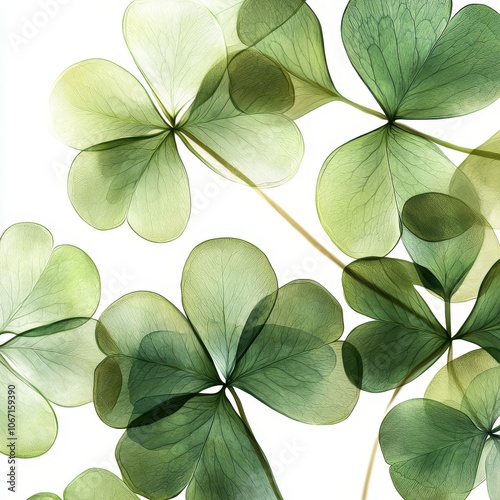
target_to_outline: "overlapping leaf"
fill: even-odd
[[[101,418],[110,425],[128,429],[117,447],[117,457],[126,482],[137,492],[151,498],[172,498],[188,485],[187,498],[240,498],[244,495],[261,498],[275,498],[279,493],[268,464],[252,433],[225,396],[226,387],[235,395],[233,386],[247,391],[281,413],[304,422],[320,424],[335,423],[347,417],[356,403],[358,393],[343,373],[341,345],[334,343],[342,333],[342,314],[339,304],[324,288],[311,281],[296,281],[278,289],[275,275],[265,255],[247,242],[233,239],[219,239],[205,242],[194,249],[185,265],[182,281],[183,303],[187,318],[165,299],[149,292],[138,292],[123,297],[110,306],[101,316],[97,330],[98,343],[107,356],[95,372],[95,406]],[[222,385],[218,393],[206,394],[201,391]],[[223,377],[219,378],[216,365]]]
[[[18,457],[34,457],[44,453],[53,445],[57,432],[57,421],[49,401],[63,406],[78,406],[92,401],[93,371],[102,358],[102,354],[97,347],[94,334],[95,322],[89,319],[97,307],[100,296],[100,279],[94,264],[86,254],[73,246],[63,245],[54,248],[51,234],[44,228],[36,224],[24,223],[11,226],[0,238],[0,334],[15,334],[0,346],[0,366],[2,385],[1,429],[4,435],[8,436],[8,386],[14,386],[14,397],[23,404],[16,405],[16,432],[25,437],[17,442],[16,453]],[[0,448],[1,453],[9,453],[5,439]]]
[[[243,99],[243,105],[238,108],[231,101],[229,82],[235,95],[240,96],[252,83],[243,80],[237,65],[228,77],[227,53],[222,29],[210,11],[204,6],[189,0],[137,0],[128,7],[124,21],[124,33],[127,44],[154,97],[154,101],[135,77],[114,63],[99,59],[84,61],[71,67],[60,76],[52,92],[51,101],[56,132],[69,146],[83,150],[74,162],[68,181],[68,189],[72,203],[82,218],[98,229],[109,229],[119,226],[127,219],[134,231],[150,241],[163,242],[177,238],[185,228],[190,214],[189,182],[173,136],[178,135],[199,158],[216,171],[230,178],[262,186],[273,186],[284,182],[295,174],[302,158],[303,145],[300,133],[292,121],[261,104]],[[245,68],[251,61],[266,77],[268,65],[262,56],[249,53],[244,62]],[[280,84],[270,95],[282,102]],[[199,111],[202,100],[206,105]]]
[[[93,500],[99,498],[106,499],[137,500],[138,498],[117,476],[107,470],[94,468],[85,471],[75,478],[64,490],[63,499],[57,495],[52,493],[39,493],[32,496],[27,500]]]
[[[438,373],[426,392],[426,399],[415,399],[397,405],[385,418],[380,431],[380,442],[385,459],[391,466],[391,477],[397,489],[404,498],[412,499],[436,497],[447,499],[465,499],[476,485],[486,479],[491,499],[499,498],[498,480],[499,468],[498,454],[499,430],[495,423],[500,415],[500,366],[484,351],[473,351],[450,363]]]

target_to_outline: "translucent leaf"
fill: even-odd
[[[258,249],[245,241],[234,239],[218,239],[202,243],[192,251],[185,265],[182,280],[183,304],[186,314],[203,341],[219,369],[228,377],[233,368],[241,335],[246,322],[252,311],[261,300],[277,290],[276,276],[266,256]]]
[[[287,114],[294,119],[325,103],[337,99],[339,95],[334,87],[329,74],[324,51],[323,37],[320,24],[314,13],[304,0],[246,0],[239,9],[237,29],[240,39],[248,46],[253,47],[276,62],[289,73],[296,87],[295,104]]]
[[[485,277],[480,289],[478,298],[474,307],[471,313],[455,337],[475,343],[486,350],[500,362],[500,310],[498,307],[498,298],[500,291],[500,261],[497,261]]]
[[[380,429],[380,443],[386,462],[391,465],[390,471],[392,480],[396,488],[404,499],[437,498],[459,500],[465,499],[474,486],[476,474],[487,435],[477,428],[466,414],[433,400],[415,399],[400,404],[393,408],[385,418]]]
[[[100,290],[100,282],[98,273],[92,260],[81,250],[73,246],[65,245],[54,248],[51,235],[44,227],[30,223],[15,224],[5,231],[0,240],[0,331],[7,331],[17,333],[58,322],[65,319],[92,316],[99,302]]]
[[[190,499],[204,497],[234,499],[249,495],[253,498],[271,499],[275,498],[246,428],[224,396],[220,393],[215,395],[198,395],[185,404],[179,411],[169,417],[147,426],[131,428],[121,439],[117,448],[117,459],[126,483],[141,494],[152,499],[172,498],[178,494],[190,483],[186,497]]]
[[[188,0],[135,0],[127,9],[124,19],[124,36],[135,61],[163,107],[168,116],[174,117],[194,99],[205,75],[214,64],[226,58],[226,50],[222,30],[213,15],[203,6]]]
[[[303,156],[304,148],[302,136],[298,128],[290,119],[276,113],[262,113],[250,114],[244,113],[236,108],[229,92],[230,78],[225,69],[218,66],[208,74],[196,99],[180,126],[180,135],[188,147],[210,168],[229,179],[266,187],[282,184],[294,176],[298,169]]]
[[[343,329],[342,312],[339,304],[327,291],[315,282],[307,281],[295,281],[279,289],[275,305],[263,328],[237,364],[230,381],[233,385],[250,393],[276,410],[290,417],[307,423],[322,424],[336,423],[347,417],[357,401],[357,391],[346,378],[343,369],[341,355],[341,344],[336,345],[330,344],[338,339]]]
[[[402,236],[403,242],[414,262],[428,269],[441,283],[445,300],[450,299],[474,264],[483,244],[485,229],[481,215],[473,210],[464,202],[456,198],[440,193],[425,193],[411,198],[405,204],[402,211],[402,221],[404,228]]]
[[[425,0],[402,0],[387,2],[380,0],[350,0],[342,21],[342,35],[345,48],[353,65],[391,120],[395,118],[423,119],[448,117],[466,114],[485,107],[499,98],[500,65],[496,56],[500,46],[500,31],[497,12],[485,6],[473,5],[466,7],[450,20],[451,10],[451,0],[440,0],[431,4]]]
[[[491,500],[500,500],[500,473],[499,475],[500,467],[500,440],[498,437],[493,439],[494,444],[487,458],[486,463],[486,469],[488,493]]]
[[[59,496],[52,493],[39,493],[29,497],[27,500],[62,500]]]
[[[144,238],[157,242],[165,242],[177,238],[185,229],[190,213],[190,202],[189,185],[186,172],[177,151],[173,134],[167,134],[148,139],[128,141],[113,148],[99,151],[84,151],[79,154],[72,165],[68,182],[68,190],[72,204],[83,219],[97,229],[110,229],[120,226],[127,218],[132,229]]]
[[[64,492],[64,500],[94,500],[100,498],[104,499],[137,500],[138,497],[130,491],[126,485],[114,474],[106,470],[93,468],[87,470],[74,479],[67,487]]]
[[[345,253],[355,258],[386,255],[396,244],[400,235],[399,214],[405,202],[413,196],[430,191],[448,193],[450,181],[456,169],[437,147],[427,140],[410,134],[394,126],[387,125],[339,147],[325,162],[319,176],[316,195],[317,210],[324,229],[335,244]]]
[[[17,336],[2,346],[0,350],[13,364],[20,373],[50,401],[62,406],[77,406],[91,402],[93,395],[93,377],[95,368],[103,358],[103,354],[97,347],[95,337],[95,321],[90,320],[82,326],[53,334],[33,337],[22,335]]]
[[[64,71],[55,83],[50,100],[53,121],[56,132],[65,143],[77,149],[85,149],[96,145],[134,137],[147,137],[156,135],[169,128],[155,108],[147,92],[135,77],[119,66],[109,61],[101,59],[92,59],[75,64]]]
[[[48,401],[37,391],[11,369],[0,354],[0,378],[1,382],[0,405],[0,431],[4,438],[0,443],[0,452],[8,456],[11,450],[8,446],[13,444],[16,458],[30,458],[42,455],[50,449],[56,439],[58,427],[56,417]],[[12,419],[13,414],[15,418],[14,435],[9,434],[9,423]],[[14,391],[9,400],[9,388]],[[14,406],[11,402],[14,395]],[[8,440],[15,437],[16,440]]]

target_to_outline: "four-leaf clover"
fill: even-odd
[[[250,429],[235,388],[246,391],[277,411],[299,421],[314,424],[331,424],[346,419],[357,401],[358,391],[347,379],[342,364],[340,336],[343,328],[342,311],[337,301],[318,283],[306,280],[292,282],[278,289],[275,273],[265,255],[253,245],[237,239],[217,239],[205,242],[194,249],[187,260],[182,277],[182,299],[187,318],[165,298],[150,292],[136,292],[118,299],[102,315],[97,326],[97,341],[107,356],[95,372],[95,407],[102,420],[110,426],[128,429],[117,446],[116,455],[126,483],[136,492],[153,499],[174,497],[188,485],[187,498],[281,498],[266,459]],[[232,407],[226,391],[235,399],[240,414]]]

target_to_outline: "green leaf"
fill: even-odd
[[[138,497],[130,491],[126,485],[115,475],[107,470],[94,468],[87,470],[75,478],[67,487],[64,492],[64,500],[92,500],[98,498],[103,498],[126,500],[137,500]]]
[[[410,134],[394,126],[387,125],[337,148],[325,162],[319,176],[316,195],[317,211],[324,229],[335,244],[345,253],[352,257],[383,256],[390,252],[399,240],[400,234],[399,216],[405,202],[413,196],[431,191],[448,193],[450,181],[456,169],[437,147],[427,140]]]
[[[381,0],[350,0],[342,21],[342,39],[351,62],[384,110],[389,119],[402,118],[418,119],[441,118],[467,114],[487,106],[499,97],[500,65],[496,56],[500,47],[500,25],[497,12],[485,6],[475,5],[467,6],[451,19],[451,0],[440,0],[431,4],[425,0],[395,0],[388,2]]]
[[[109,61],[101,59],[91,59],[76,64],[64,71],[55,83],[50,100],[53,124],[56,132],[65,143],[77,149],[85,149],[96,145],[124,139],[154,136],[169,128],[154,106],[147,92],[135,77],[119,66]]]
[[[414,399],[400,404],[391,410],[382,423],[380,431],[380,443],[386,462],[391,465],[390,471],[392,480],[396,488],[404,499],[437,498],[460,500],[465,499],[474,486],[476,474],[487,435],[480,431],[464,413],[432,400]]]
[[[239,343],[246,321],[255,307],[262,299],[275,292],[277,288],[276,276],[267,258],[259,249],[242,240],[224,238],[204,242],[192,251],[185,265],[182,278],[183,306],[190,321],[203,341],[218,367],[227,378],[234,366]],[[271,301],[267,307],[273,307]]]
[[[486,460],[486,470],[488,493],[491,500],[496,500],[500,499],[500,475],[498,472],[500,469],[500,438],[493,438],[493,442],[494,444]]]
[[[410,198],[405,204],[402,211],[402,221],[404,228],[402,237],[403,242],[413,261],[431,271],[441,284],[443,289],[443,297],[449,301],[451,297],[458,288],[473,265],[483,244],[485,230],[481,215],[473,210],[464,202],[456,198],[440,193],[426,193]]]
[[[472,342],[487,350],[498,361],[500,361],[500,311],[498,307],[498,298],[500,291],[500,261],[497,261],[490,270],[486,276],[480,288],[478,298],[471,313],[455,337]]]
[[[429,367],[445,352],[450,342],[446,332],[434,316],[425,302],[415,289],[413,285],[423,285],[417,267],[408,262],[385,258],[359,259],[345,268],[343,276],[344,293],[348,304],[356,311],[377,320],[360,325],[349,334],[343,346],[344,364],[347,375],[354,384],[364,390],[372,392],[386,391],[413,380]]]
[[[196,100],[186,114],[180,125],[180,136],[188,148],[211,169],[231,180],[264,187],[269,187],[281,184],[293,177],[298,169],[304,153],[304,145],[300,131],[292,121],[284,116],[273,113],[263,113],[247,114],[237,109],[232,101],[230,91],[231,80],[226,68],[219,65],[212,69],[205,79]]]
[[[226,50],[222,30],[213,15],[203,6],[187,0],[136,0],[128,8],[125,14],[123,26],[125,39],[136,63],[168,116],[174,117],[194,99],[205,75],[214,64],[226,58]]]
[[[93,394],[93,377],[95,368],[103,358],[102,352],[98,349],[95,339],[95,321],[91,320],[82,326],[52,334],[34,337],[19,335],[0,347],[0,351],[16,368],[30,384],[37,388],[48,400],[62,406],[77,406],[91,402]]]
[[[295,104],[287,113],[291,118],[295,119],[322,105],[339,97],[330,77],[325,57],[323,36],[320,23],[314,13],[304,0],[246,0],[241,7],[238,14],[237,30],[240,38],[247,46],[252,47],[273,60],[289,73],[295,88]]]
[[[29,497],[27,500],[62,500],[59,496],[52,493],[39,493]]]
[[[486,371],[499,366],[498,362],[484,350],[479,349],[467,353],[455,359],[439,370],[430,383],[425,393],[425,398],[435,400],[453,408],[460,410],[462,407],[462,402],[467,388],[478,375]]]
[[[380,392],[390,390],[407,383],[418,377],[440,358],[449,346],[449,340],[434,331],[422,329],[409,328],[397,323],[374,321],[357,326],[348,336],[344,344],[344,364],[346,372],[352,382],[362,390],[370,392]]]
[[[94,397],[96,409],[101,419],[113,427],[125,427],[138,418],[167,403],[173,396],[194,393],[220,383],[216,370],[206,351],[184,316],[169,302],[161,296],[148,292],[137,292],[125,296],[115,302],[105,310],[101,316],[96,334],[100,347],[108,356],[98,367],[95,374]]]
[[[165,242],[175,239],[185,230],[190,214],[190,195],[187,174],[178,153],[173,134],[169,133],[147,139],[126,141],[113,148],[102,150],[81,152],[75,160],[70,171],[68,189],[71,201],[76,210],[83,219],[97,229],[110,229],[120,226],[127,218],[132,229],[142,237],[155,242]]]
[[[235,500],[249,495],[253,498],[271,499],[275,497],[247,430],[225,397],[220,393],[215,395],[198,395],[185,404],[179,411],[169,417],[147,426],[130,428],[118,444],[116,455],[126,483],[137,492],[154,500],[175,497],[190,483],[185,498],[224,498]]]
[[[237,54],[233,57],[228,65],[228,73],[230,81],[229,91],[234,105],[240,110],[246,113],[259,113],[284,112],[294,105],[294,89],[289,75],[270,59],[256,50],[247,49]]]
[[[332,345],[340,337],[343,327],[342,313],[339,303],[322,287],[313,281],[294,281],[279,289],[276,302],[267,322],[237,364],[231,378],[231,384],[253,395],[274,409],[291,418],[311,424],[327,424],[339,422],[349,415],[357,400],[358,393],[345,376],[342,365],[341,344]]]
[[[47,400],[21,377],[12,370],[0,354],[0,378],[1,382],[0,405],[0,433],[5,437],[0,443],[0,453],[10,455],[9,445],[14,442],[16,458],[30,458],[39,456],[47,452],[53,444],[56,438],[58,429],[56,416]],[[8,441],[9,431],[8,423],[15,414],[15,435],[18,439],[14,441]],[[8,391],[14,386],[14,403],[15,409],[9,407],[13,406],[9,399]],[[9,418],[9,409],[11,410]]]
[[[5,231],[0,240],[0,332],[18,333],[72,318],[91,317],[97,307],[100,294],[100,282],[98,273],[92,260],[81,250],[73,246],[65,245],[54,248],[51,234],[44,227],[30,223],[15,224]]]

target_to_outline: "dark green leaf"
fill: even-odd
[[[474,486],[476,474],[487,435],[477,428],[466,414],[433,400],[415,399],[400,404],[390,411],[383,421],[380,432],[380,443],[386,462],[391,465],[390,471],[393,482],[401,496],[406,499],[438,498],[454,500],[465,499]]]

